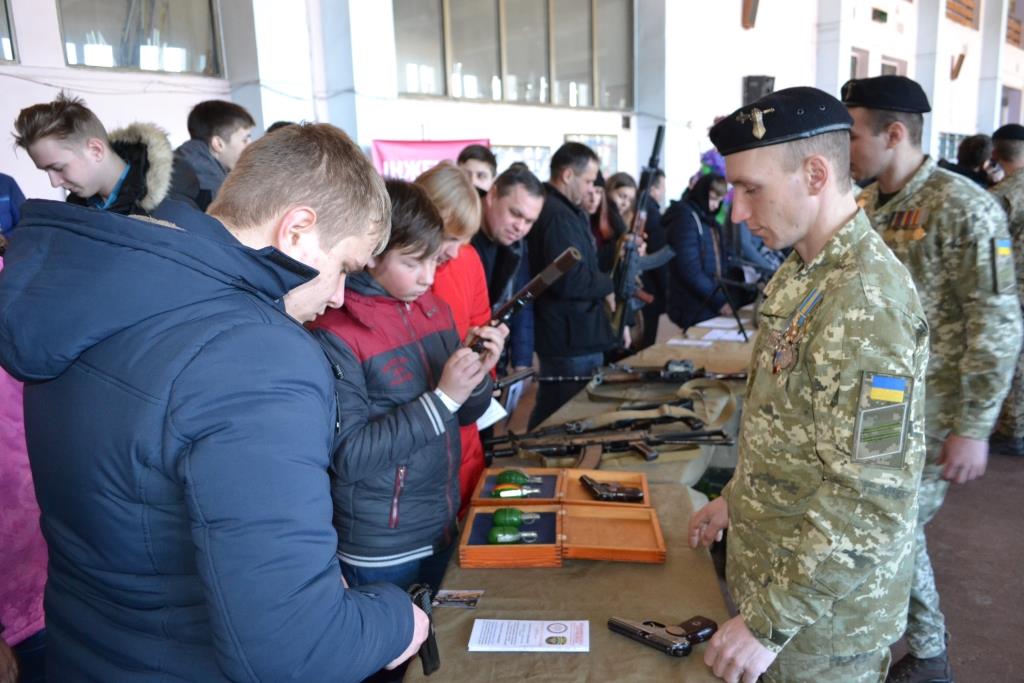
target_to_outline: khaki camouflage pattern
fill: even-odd
[[[882,207],[878,206],[878,183],[866,187],[858,200],[899,260],[905,264],[914,279],[931,331],[930,361],[927,377],[926,430],[942,440],[951,431],[964,437],[987,440],[992,431],[1009,386],[1021,344],[1021,313],[1013,278],[997,291],[995,284],[993,239],[1009,239],[1007,220],[996,199],[967,178],[940,168],[928,157],[907,184]],[[895,213],[917,210],[927,213],[919,239],[909,239],[912,231],[894,231],[887,228]],[[935,462],[940,453],[931,451],[928,462]]]
[[[908,650],[917,657],[926,658],[940,655],[945,649],[945,636],[946,630],[933,570],[928,552],[925,528],[941,507],[950,484],[941,478],[942,466],[935,464],[925,464],[918,496],[918,518],[915,530],[914,561],[906,634]],[[941,443],[926,446],[928,453],[941,448]]]
[[[739,441],[739,462],[734,477],[724,491],[730,515],[726,582],[747,625],[768,649],[778,652],[780,668],[796,654],[848,658],[886,648],[904,630],[909,589],[918,483],[924,459],[924,382],[928,353],[928,326],[910,277],[860,212],[834,235],[815,259],[806,265],[794,251],[766,287],[766,299],[759,312],[759,330],[752,358]],[[901,433],[904,445],[895,461],[855,462],[855,437],[865,372],[904,377],[908,386],[903,409],[910,412]],[[812,289],[823,294],[820,304],[810,313],[792,365],[773,374],[774,340]],[[859,679],[818,677],[822,681]]]
[[[878,183],[866,187],[858,199],[876,229],[913,276],[931,331],[925,414],[926,457],[919,502],[921,511],[915,532],[916,544],[907,635],[909,650],[917,657],[937,656],[944,650],[945,627],[925,539],[925,526],[941,506],[948,486],[942,479],[938,462],[944,441],[951,431],[965,437],[988,440],[1009,387],[1021,346],[1021,312],[1013,274],[996,279],[997,265],[1006,270],[1012,263],[1012,256],[1003,264],[993,248],[993,239],[1009,240],[1008,221],[998,202],[987,192],[968,179],[940,168],[928,157],[908,183],[882,207],[878,206]],[[891,229],[900,212],[919,212],[921,224],[908,231]]]
[[[1024,302],[1024,169],[1018,169],[989,190],[1002,204],[1008,216],[1018,285],[1018,295]],[[1024,439],[1024,350],[1018,357],[1010,390],[1004,402],[997,424],[996,431],[1011,438]]]
[[[890,660],[890,650],[888,646],[872,652],[848,657],[838,657],[823,655],[809,655],[785,651],[762,676],[763,683],[820,683],[824,681],[835,681],[845,683],[883,683],[888,671]]]

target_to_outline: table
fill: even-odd
[[[418,660],[411,663],[405,681],[537,681],[565,683],[604,681],[684,681],[691,683],[718,681],[702,661],[706,645],[698,645],[687,658],[674,658],[608,630],[605,622],[612,615],[635,621],[654,619],[670,625],[700,614],[720,624],[730,618],[707,550],[690,550],[686,538],[687,523],[692,509],[687,487],[649,475],[652,502],[658,513],[667,548],[667,559],[664,565],[575,560],[567,560],[562,568],[534,569],[464,569],[453,559],[441,588],[486,590],[476,609],[438,608],[434,617],[443,668],[429,678],[423,676]],[[467,647],[473,623],[476,618],[590,620],[590,653],[469,653]]]

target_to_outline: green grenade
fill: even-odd
[[[531,525],[539,519],[539,515],[535,513],[525,513],[518,509],[514,508],[498,508],[493,515],[493,522],[495,526],[504,526],[518,528],[524,525]]]
[[[520,470],[512,469],[508,469],[499,473],[496,478],[496,484],[513,484],[520,486],[530,483],[540,483],[539,477],[531,477]]]
[[[517,528],[508,526],[495,526],[490,529],[488,536],[488,542],[491,544],[507,544],[530,543],[535,542],[539,535],[535,532],[521,532]]]

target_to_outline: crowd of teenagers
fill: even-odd
[[[68,201],[25,199],[15,179],[0,174],[0,682],[182,680],[360,680],[402,668],[427,636],[428,620],[405,590],[413,584],[439,585],[457,543],[460,522],[486,464],[477,422],[496,400],[495,379],[537,366],[540,375],[587,377],[607,363],[654,344],[663,315],[682,330],[751,303],[781,266],[786,276],[776,290],[809,276],[855,266],[816,261],[807,238],[774,234],[804,224],[808,235],[870,232],[864,210],[881,212],[911,177],[899,169],[934,171],[920,150],[920,113],[927,111],[907,79],[845,91],[843,102],[810,88],[781,91],[770,105],[718,120],[685,192],[666,206],[665,175],[658,169],[638,179],[626,172],[601,173],[601,158],[583,143],[567,142],[553,153],[543,182],[523,162],[500,170],[492,151],[480,144],[408,182],[378,175],[365,153],[341,130],[331,125],[279,122],[251,142],[255,121],[241,106],[220,100],[201,102],[190,111],[189,141],[173,150],[165,132],[144,122],[109,132],[84,102],[61,92],[53,101],[25,107],[13,124],[15,142]],[[908,337],[918,350],[903,372],[922,384],[928,329],[904,267],[884,245],[919,240],[917,214],[902,212],[883,237],[857,246],[905,293]],[[1006,298],[1005,331],[978,343],[1015,345],[986,355],[1000,358],[969,432],[948,423],[948,439],[987,439],[1008,389],[1020,346],[1019,304]],[[645,304],[618,335],[610,321],[617,301],[613,273],[627,245],[649,254],[671,246],[671,261],[641,274],[637,295]],[[775,366],[751,386],[752,421],[775,415],[757,435],[771,434],[785,415],[778,408],[758,411],[788,389],[772,380],[802,337],[767,334],[775,352],[753,355]],[[583,258],[507,324],[492,324],[493,313],[570,246]],[[781,639],[786,601],[740,675],[720,658],[722,639],[711,650],[716,675],[753,681],[806,624]],[[928,451],[934,480],[965,481],[980,475],[969,444],[947,441]],[[865,495],[918,481],[924,455],[871,482],[839,457],[834,471]],[[539,383],[531,429],[554,413],[584,386],[583,381]],[[968,138],[955,169],[983,185],[991,180],[991,143]],[[752,180],[766,173],[790,174],[790,189],[807,190],[803,205],[858,213],[843,228],[797,206],[796,196],[764,191],[782,175]],[[694,517],[692,543],[710,543],[729,520],[724,498]],[[735,154],[796,149],[792,167],[774,157],[744,175]],[[1024,146],[1024,128],[1003,133],[1013,144],[997,144],[1008,176]],[[916,493],[898,495],[902,533],[913,530]],[[836,315],[876,315],[872,289],[850,289],[868,309],[855,307]],[[946,656],[934,637],[917,649],[915,663]],[[746,468],[728,500],[759,493]],[[828,384],[829,346],[806,396]],[[754,126],[751,114],[778,112],[767,137]],[[766,456],[747,429],[740,459]],[[933,330],[943,304],[924,303]],[[857,209],[849,176],[867,188]],[[908,92],[895,109],[882,93]],[[998,212],[996,199],[968,200]],[[752,603],[738,590],[741,618]],[[733,521],[752,510],[734,502]],[[749,548],[773,536],[748,536]],[[823,123],[803,115],[820,109]]]

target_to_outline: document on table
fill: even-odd
[[[696,327],[715,329],[738,329],[737,321],[733,318],[720,316],[697,323]]]
[[[746,341],[744,338],[742,333],[737,329],[733,330],[717,329],[712,329],[701,339],[711,341],[723,341],[738,342],[742,343]]]
[[[547,621],[475,619],[468,647],[469,652],[589,652],[589,621]]]
[[[707,348],[712,346],[713,342],[704,338],[700,339],[678,338],[672,338],[667,341],[667,346],[679,346],[688,347]]]

